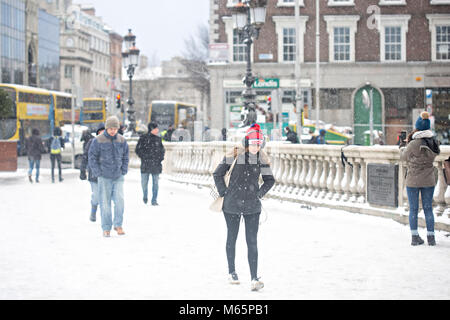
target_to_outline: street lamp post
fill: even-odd
[[[238,31],[239,35],[239,40],[246,45],[246,74],[243,80],[246,87],[242,94],[244,102],[244,115],[242,119],[242,127],[251,125],[255,123],[257,119],[256,108],[256,94],[253,88],[256,78],[252,75],[251,58],[251,47],[254,41],[253,39],[257,39],[259,35],[259,30],[264,23],[266,18],[266,0],[241,0],[234,8],[233,16],[234,26]]]
[[[126,50],[122,54],[124,68],[127,70],[127,74],[129,78],[129,97],[127,102],[129,106],[127,111],[128,115],[129,125],[128,131],[132,132],[133,136],[136,132],[136,121],[134,105],[134,101],[132,92],[132,79],[134,75],[136,69],[138,65],[139,59],[140,50],[136,46],[136,37],[129,28],[129,32],[124,38]]]

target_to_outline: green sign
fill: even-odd
[[[268,78],[264,79],[256,79],[255,84],[254,82],[253,88],[260,89],[278,89],[280,86],[280,80],[277,78]]]

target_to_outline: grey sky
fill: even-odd
[[[75,0],[74,3],[89,4],[95,5],[96,11],[96,15],[102,17],[104,22],[121,35],[125,35],[130,27],[137,38],[137,46],[142,53],[150,57],[155,53],[160,60],[167,60],[176,55],[180,55],[184,48],[184,40],[191,35],[195,35],[199,24],[208,24],[209,14],[209,0],[128,0],[124,1],[112,0]]]

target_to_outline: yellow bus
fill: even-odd
[[[53,130],[52,97],[48,90],[13,84],[0,84],[0,89],[4,90],[14,104],[14,111],[7,119],[1,120],[2,123],[0,133],[0,140],[10,140],[18,142],[19,154],[23,154],[23,148],[25,139],[31,136],[32,130],[35,128],[39,130],[43,140],[48,140],[52,135]]]
[[[52,100],[54,105],[54,125],[57,127],[61,127],[67,124],[72,124],[72,95],[69,93],[50,91],[52,96]],[[75,108],[74,112],[75,114],[75,123],[78,124],[80,123],[80,110]]]
[[[106,98],[84,98],[83,101],[83,108],[81,114],[81,124],[90,128],[91,129],[97,129],[99,123],[105,123],[106,119]]]
[[[190,104],[181,102],[173,101],[153,101],[150,105],[148,118],[148,122],[154,121],[154,122],[158,123],[158,126],[161,132],[168,129],[171,124],[175,130],[180,126],[190,131],[192,138],[193,136],[194,121],[196,121],[197,115],[197,106]]]

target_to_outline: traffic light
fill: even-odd
[[[121,96],[119,93],[116,97],[116,104],[118,109],[122,108],[121,107]]]
[[[268,104],[268,111],[271,112],[272,110],[272,99],[270,95],[268,98],[267,106]]]

